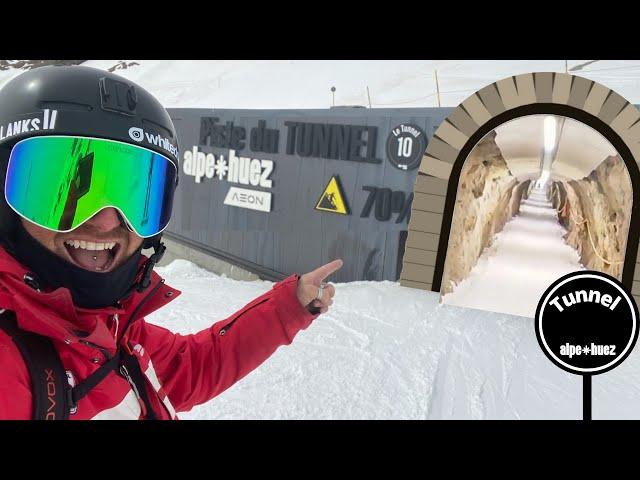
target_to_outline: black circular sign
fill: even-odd
[[[415,169],[419,165],[427,146],[426,134],[417,126],[412,124],[401,124],[393,128],[387,139],[386,146],[387,156],[390,162],[396,167],[403,170],[410,170]]]
[[[638,308],[633,298],[624,288],[618,280],[604,273],[593,271],[581,271],[568,274],[555,281],[543,294],[538,304],[535,317],[535,330],[538,341],[543,351],[551,361],[564,370],[581,375],[603,373],[616,367],[629,355],[638,338]]]

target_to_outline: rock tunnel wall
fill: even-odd
[[[584,268],[600,271],[621,279],[632,206],[632,186],[626,166],[619,155],[610,156],[587,176],[579,180],[554,182],[551,191],[552,201],[558,212],[559,221],[568,231],[565,240],[579,252]]]
[[[501,231],[508,220],[518,213],[521,199],[526,194],[529,181],[519,183],[511,173],[495,141],[494,131],[476,145],[465,162],[460,174],[446,260],[441,289],[443,295],[451,292],[456,285],[467,276],[476,263],[484,249],[491,246],[495,234]]]

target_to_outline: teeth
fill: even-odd
[[[68,240],[64,243],[75,248],[81,248],[87,250],[93,251],[100,250],[110,250],[114,248],[117,242],[100,243],[88,241]]]

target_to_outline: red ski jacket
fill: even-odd
[[[84,309],[74,306],[68,289],[60,288],[50,292],[39,292],[23,281],[28,270],[0,247],[0,309],[15,311],[18,327],[50,338],[59,354],[71,385],[78,384],[107,360],[101,348],[113,356],[120,342],[136,354],[146,379],[147,392],[156,417],[163,419],[177,419],[176,412],[186,411],[215,397],[260,365],[280,346],[290,344],[299,331],[308,327],[317,316],[310,313],[297,301],[296,290],[298,275],[290,276],[231,316],[195,334],[181,335],[145,321],[144,317],[176,298],[181,292],[169,287],[154,271],[150,287],[141,293],[136,292],[119,306],[99,309]],[[32,414],[31,378],[21,354],[9,336],[0,329],[0,419],[30,419]],[[107,377],[79,401],[69,419],[140,419],[142,414],[141,404],[126,379],[112,370]],[[126,328],[134,311],[135,315],[130,326]]]

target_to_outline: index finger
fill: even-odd
[[[340,269],[343,265],[343,261],[341,259],[337,259],[324,265],[309,273],[312,280],[319,282],[321,282],[327,277],[336,271]]]

